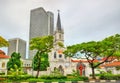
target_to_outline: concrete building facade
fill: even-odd
[[[9,44],[8,49],[8,54],[9,56],[14,52],[20,53],[21,57],[21,59],[26,59],[26,41],[19,38],[13,38],[15,39],[10,39],[8,40]]]
[[[49,35],[53,35],[54,29],[54,17],[53,13],[49,11],[47,12],[41,7],[39,8],[38,8],[31,10],[30,19],[30,25],[29,38],[29,42],[32,38],[37,37],[45,36]],[[29,51],[29,59],[32,59],[35,54],[36,51],[35,50],[33,51]]]

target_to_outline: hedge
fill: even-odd
[[[107,80],[120,80],[120,74],[118,75],[108,74],[104,74],[100,76],[100,79]]]
[[[1,76],[0,78],[2,78],[3,80],[1,80],[3,82],[3,80],[4,80],[4,82],[22,82],[22,81],[25,81],[25,82],[46,82],[47,81],[47,82],[52,82],[52,81],[54,82],[54,81],[57,81],[57,82],[64,82],[64,81],[88,81],[88,77],[74,77],[74,78],[67,78],[67,76],[42,76],[38,78],[36,78],[30,75],[19,75],[19,76],[12,76],[12,75],[8,75],[8,76]],[[5,79],[5,80],[4,79]]]
[[[51,76],[53,75],[49,76],[45,75],[40,77],[42,79],[66,79],[68,77],[64,76]]]
[[[29,75],[20,75],[16,76],[10,75],[6,75],[8,76],[0,76],[0,78],[4,78],[8,80],[14,80],[12,81],[21,80],[26,80],[30,78],[33,78],[33,76]]]

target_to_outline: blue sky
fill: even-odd
[[[111,35],[118,33],[120,34],[120,0],[0,0],[0,35],[6,39],[16,38],[20,38],[26,40],[27,42],[29,38],[29,34],[30,16],[30,10],[35,8],[42,7],[47,11],[50,11],[54,13],[55,19],[55,26],[56,24],[57,10],[59,9],[60,11],[62,27],[64,28],[65,35],[65,45],[71,45],[73,44],[85,42],[93,40],[101,40]]]

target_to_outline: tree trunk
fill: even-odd
[[[38,65],[36,77],[37,79],[39,75],[40,67],[41,57],[39,57],[38,60]]]
[[[95,79],[97,79],[95,77],[95,73],[94,69],[96,68],[92,67],[91,70],[92,68],[92,78]]]
[[[38,78],[39,74],[39,70],[40,72],[39,68],[37,71],[36,78]]]

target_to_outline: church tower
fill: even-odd
[[[63,52],[65,48],[62,47],[58,45],[58,43],[62,43],[64,46],[64,32],[61,26],[60,12],[58,9],[58,15],[57,20],[56,29],[54,33],[54,47],[50,53],[49,54],[50,69],[52,71],[54,71],[56,68],[59,69],[62,74],[64,74],[65,62],[66,60],[64,55]]]
[[[60,49],[60,46],[58,46],[58,43],[62,43],[64,46],[64,31],[61,26],[60,12],[58,9],[58,14],[57,21],[56,28],[54,36],[54,45],[56,49]]]

